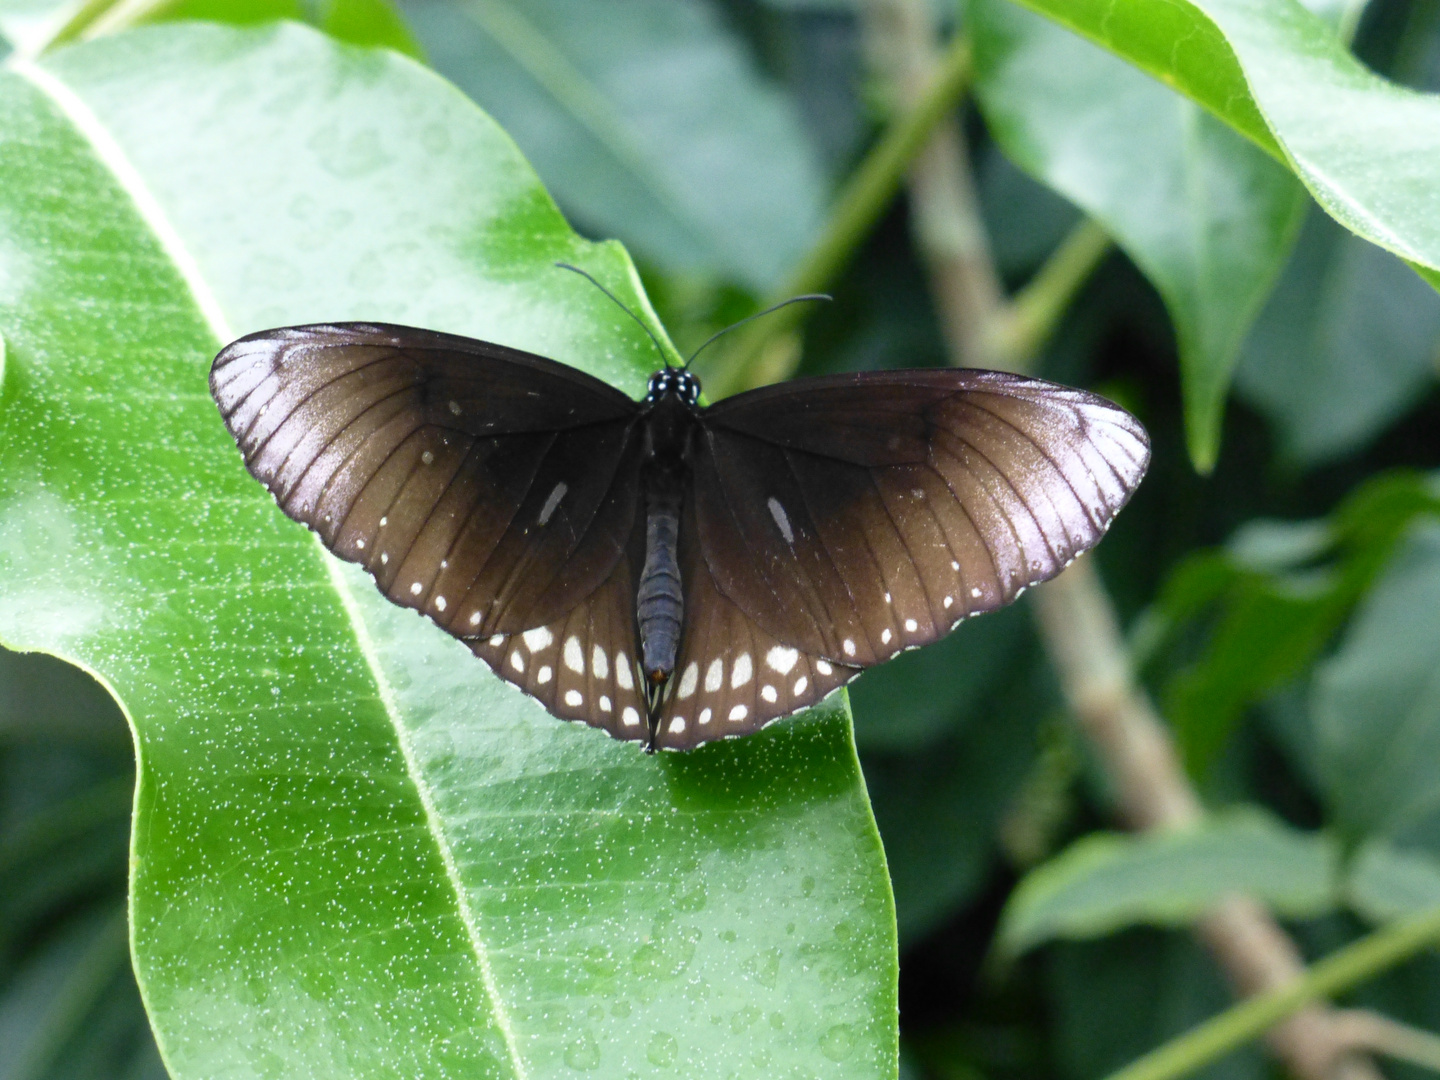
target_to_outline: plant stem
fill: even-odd
[[[1076,225],[1031,279],[992,320],[987,340],[986,366],[1028,373],[1076,295],[1111,249],[1112,243],[1104,229],[1092,219],[1086,218]]]
[[[172,5],[175,0],[87,0],[37,52],[45,52],[65,44],[107,35],[153,19],[161,12]]]
[[[821,237],[796,267],[770,302],[777,302],[794,295],[822,291],[835,280],[898,192],[911,161],[925,146],[936,126],[959,104],[970,78],[970,51],[967,40],[957,37],[945,54],[930,89],[916,105],[891,124],[847,182],[833,206]],[[737,333],[737,339],[725,354],[725,362],[706,373],[707,392],[713,400],[758,383],[757,374],[769,344],[797,328],[805,316],[802,305],[792,305]],[[782,378],[789,372],[781,371],[772,373]]]
[[[1165,1044],[1112,1075],[1107,1080],[1174,1080],[1210,1063],[1260,1035],[1308,1003],[1352,988],[1440,940],[1440,909],[1421,916],[1392,923],[1326,957],[1295,982],[1245,1000],[1189,1032]]]
[[[1368,1010],[1354,1009],[1338,1013],[1336,1020],[1352,1045],[1365,1048],[1382,1055],[1440,1073],[1440,1036],[1398,1022]]]

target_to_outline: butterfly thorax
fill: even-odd
[[[641,647],[641,663],[645,678],[652,745],[663,691],[675,667],[684,618],[683,589],[679,560],[679,532],[685,494],[689,481],[690,442],[697,426],[699,382],[692,374],[668,367],[652,376],[642,413],[645,439],[645,458],[641,478],[646,510],[645,535],[645,559],[638,585],[636,611]]]

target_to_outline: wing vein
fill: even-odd
[[[995,553],[984,531],[979,526],[969,508],[946,474],[932,463],[927,462],[927,466],[950,492],[957,506],[969,521],[980,544],[991,564],[995,579],[1000,587],[1002,595],[1005,589],[1005,579],[996,560]],[[952,457],[955,462],[973,476],[978,486],[979,480],[964,462]],[[967,609],[972,597],[965,597]]]

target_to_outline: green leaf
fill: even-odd
[[[1227,591],[1223,611],[1198,661],[1178,671],[1167,683],[1163,698],[1165,715],[1173,725],[1189,772],[1204,777],[1241,719],[1244,708],[1301,674],[1330,639],[1347,611],[1352,597],[1325,574],[1269,577],[1255,574],[1238,573]]]
[[[638,394],[655,354],[638,327],[591,286],[551,265],[560,257],[587,267],[653,322],[625,251],[575,237],[506,135],[445,82],[397,54],[345,48],[295,24],[254,31],[180,23],[86,44],[0,75],[0,330],[8,349],[0,392],[0,639],[63,656],[95,673],[125,707],[140,758],[130,888],[135,969],[173,1077],[490,1077],[595,1075],[893,1075],[896,1057],[895,923],[882,854],[854,757],[843,700],[748,739],[650,758],[593,730],[561,723],[495,678],[456,640],[382,598],[363,574],[332,559],[246,474],[205,388],[210,358],[222,340],[262,327],[326,319],[378,318],[470,334],[554,356]]]
[[[1346,900],[1358,914],[1376,923],[1422,914],[1440,907],[1440,859],[1427,852],[1398,848],[1384,841],[1374,841],[1364,846],[1355,857],[1346,884]]]
[[[1420,398],[1435,383],[1437,345],[1440,341],[1440,298],[1399,259],[1345,232],[1327,218],[1312,214],[1292,260],[1244,346],[1236,378],[1237,392],[1274,423],[1283,456],[1296,465],[1309,467],[1354,453]]]
[[[1339,824],[1351,835],[1396,837],[1440,815],[1440,696],[1440,595],[1440,524],[1420,522],[1363,604],[1334,657],[1317,668],[1312,703],[1320,764],[1328,799]]]
[[[1196,101],[1291,168],[1327,213],[1351,231],[1423,268],[1440,271],[1440,219],[1433,211],[1433,193],[1440,184],[1440,98],[1402,88],[1374,74],[1349,52],[1334,29],[1294,0],[1139,0],[1118,6],[1106,0],[1020,0],[1023,4],[1084,35]]]
[[[1239,893],[1255,897],[1286,917],[1313,917],[1334,907],[1338,852],[1332,841],[1322,835],[1299,833],[1263,813],[1249,808],[1217,813],[1192,829],[1148,835],[1090,834],[1023,878],[1003,913],[998,942],[1008,952],[1015,955],[1053,938],[1082,939],[1100,937],[1132,925],[1186,926],[1226,896]]]
[[[1292,522],[1256,519],[1240,529],[1222,551],[1199,551],[1181,562],[1169,575],[1154,606],[1139,619],[1132,637],[1132,653],[1143,666],[1170,666],[1162,696],[1167,717],[1174,726],[1189,770],[1203,777],[1248,707],[1301,676],[1329,644],[1352,609],[1387,564],[1400,537],[1417,517],[1430,518],[1440,512],[1436,481],[1419,474],[1397,471],[1378,475],[1357,487],[1327,519]],[[1183,647],[1199,644],[1198,655],[1183,655]],[[1198,626],[1204,633],[1199,643],[1192,632]]]
[[[992,134],[1015,162],[1075,202],[1105,226],[1161,293],[1174,322],[1179,349],[1188,443],[1193,463],[1208,472],[1217,456],[1224,402],[1241,341],[1283,266],[1306,202],[1302,187],[1280,165],[1209,115],[1111,55],[1042,18],[1002,0],[971,0],[968,17],[974,44],[978,93]]]
[[[596,4],[589,0],[406,0],[404,7],[439,71],[451,78],[509,129],[562,204],[583,224],[601,235],[622,236],[641,257],[670,272],[720,274],[762,294],[772,289],[806,250],[820,225],[827,189],[794,105],[761,75],[713,10],[697,0],[631,0],[623,4]]]
[[[306,22],[322,29],[336,39],[359,45],[388,47],[423,62],[424,52],[392,0],[0,0],[0,32],[21,55],[34,56],[58,40],[71,40],[110,33],[136,24],[168,21],[199,20],[245,26],[283,19]]]
[[[335,39],[357,45],[387,47],[423,62],[426,58],[425,51],[398,8],[389,0],[328,0],[320,5],[314,21],[317,26]]]

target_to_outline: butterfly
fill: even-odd
[[[881,371],[803,379],[753,390],[702,407],[698,376],[668,364],[653,374],[642,402],[557,361],[490,342],[397,325],[352,322],[271,329],[241,337],[217,354],[210,389],[251,473],[269,488],[283,512],[313,529],[331,552],[366,568],[389,600],[423,613],[553,714],[656,749],[689,749],[714,739],[746,734],[822,699],[866,668],[946,635],[964,618],[1004,606],[1096,544],[1146,472],[1149,438],[1134,416],[1095,394],[1013,374],[965,369]]]

